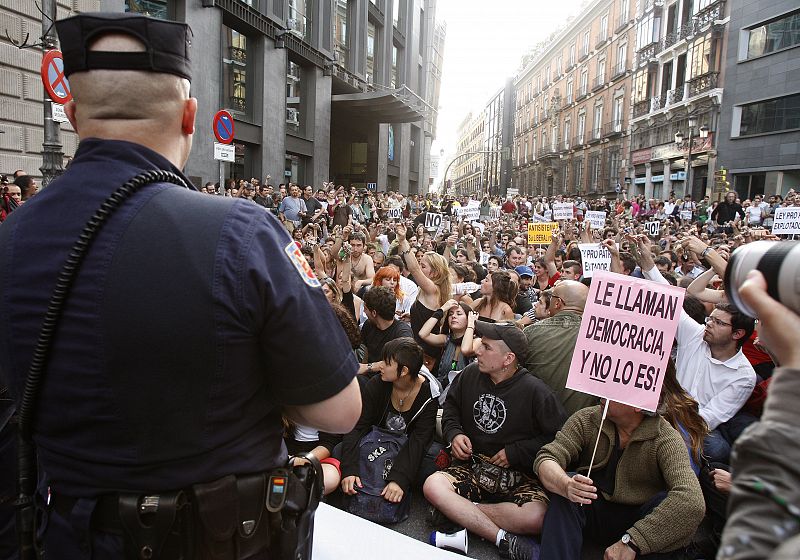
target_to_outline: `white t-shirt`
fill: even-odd
[[[760,224],[762,219],[762,214],[763,210],[760,205],[752,205],[747,208],[748,220],[750,224]]]

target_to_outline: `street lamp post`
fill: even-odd
[[[689,140],[687,163],[686,179],[685,184],[684,195],[689,194],[691,195],[693,190],[692,175],[692,162],[693,140],[697,137],[693,135],[694,128],[697,124],[697,116],[689,116],[688,121],[688,142]],[[704,123],[699,129],[699,137],[704,139],[708,137],[709,129]],[[679,131],[675,135],[675,141],[679,146],[683,144],[684,138],[683,133]]]

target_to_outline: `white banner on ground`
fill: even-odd
[[[560,220],[572,220],[574,216],[573,207],[574,207],[573,203],[560,203],[553,203],[553,219],[557,221]]]
[[[607,212],[603,211],[587,211],[585,214],[585,221],[588,221],[593,229],[602,230],[605,226]]]

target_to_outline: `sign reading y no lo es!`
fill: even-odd
[[[658,405],[665,372],[682,308],[684,293],[682,288],[654,283],[646,280],[595,270],[582,319],[566,385],[568,388],[654,412]]]

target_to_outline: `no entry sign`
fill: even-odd
[[[212,125],[213,131],[216,138],[221,144],[232,144],[234,137],[234,122],[230,113],[224,110],[220,110],[214,115]]]
[[[50,50],[45,53],[41,68],[41,75],[44,87],[49,96],[55,103],[64,104],[70,101],[72,97],[68,81],[64,74],[64,67],[62,53],[57,50]]]

